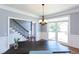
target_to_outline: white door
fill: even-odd
[[[63,21],[61,22],[53,22],[48,24],[48,40],[50,40],[61,41],[67,43],[68,41],[68,22],[67,21]]]

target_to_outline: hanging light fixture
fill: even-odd
[[[47,23],[46,19],[45,21],[44,12],[44,4],[42,4],[43,13],[42,18],[43,19],[39,20],[39,23],[42,25],[48,24]]]

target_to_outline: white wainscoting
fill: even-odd
[[[79,48],[79,35],[70,35],[69,37],[69,41],[68,45],[76,48]]]
[[[8,50],[8,37],[0,37],[0,53],[3,53]]]
[[[46,32],[40,32],[40,39],[43,39],[48,40],[48,33]]]

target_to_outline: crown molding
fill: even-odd
[[[15,8],[9,7],[5,5],[0,5],[0,8],[6,10],[13,12],[22,14],[28,16],[38,19],[40,17],[35,15],[34,15],[31,13],[21,11]]]
[[[48,19],[53,18],[61,16],[74,14],[74,13],[78,13],[79,11],[79,6],[72,8],[68,10],[63,11],[53,14],[44,16],[47,18],[45,19]]]

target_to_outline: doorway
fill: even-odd
[[[48,40],[56,41],[60,41],[63,42],[68,43],[68,21],[58,21],[54,22],[48,23]]]

